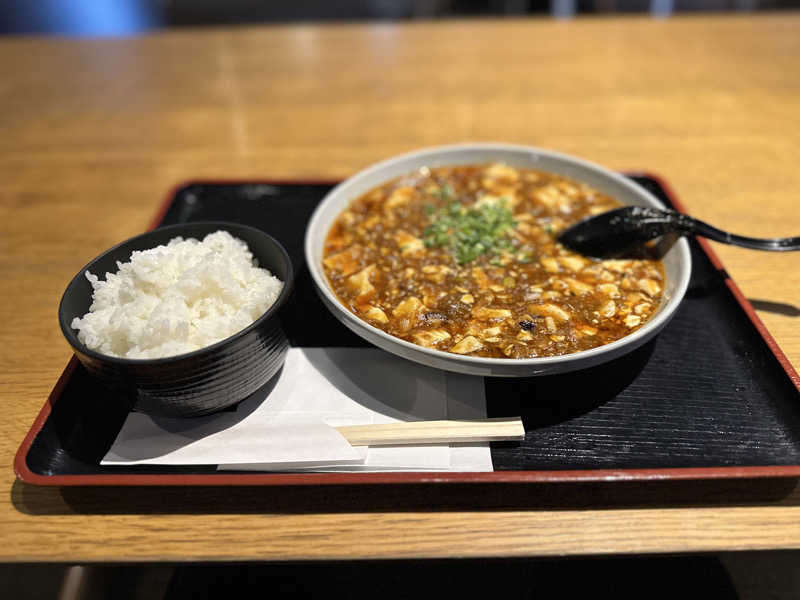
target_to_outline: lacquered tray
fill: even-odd
[[[272,485],[566,481],[800,476],[800,378],[706,243],[694,239],[692,246],[693,270],[689,291],[675,318],[654,341],[624,358],[592,369],[564,375],[523,379],[485,379],[489,416],[522,415],[527,432],[524,443],[492,445],[493,473],[313,473],[293,474],[216,471],[216,465],[103,467],[98,464],[115,438],[126,415],[120,404],[87,375],[75,358],[71,360],[20,447],[15,460],[16,475],[25,482],[42,485]],[[296,292],[282,323],[294,346],[362,346],[367,344],[334,319],[319,301],[303,260],[302,244],[306,221],[331,183],[243,182],[191,182],[171,192],[152,224],[156,226],[195,220],[237,220],[263,229],[284,243],[293,261],[296,275]],[[648,174],[629,176],[675,209],[682,207],[664,182]]]

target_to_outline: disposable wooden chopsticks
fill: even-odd
[[[354,446],[406,445],[466,442],[515,441],[524,439],[525,431],[521,420],[518,416],[511,418],[496,418],[476,420],[451,420],[404,422],[387,424],[344,426],[335,428]]]

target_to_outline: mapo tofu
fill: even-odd
[[[355,199],[337,219],[326,238],[323,257],[324,270],[339,300],[358,317],[390,334],[419,345],[458,354],[502,358],[528,358],[563,355],[607,344],[636,330],[649,320],[660,304],[664,285],[664,267],[656,260],[636,259],[598,260],[570,252],[556,241],[557,233],[581,219],[619,206],[618,202],[584,184],[557,175],[499,164],[424,169],[384,184]]]

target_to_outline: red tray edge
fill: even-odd
[[[594,470],[537,471],[512,471],[441,473],[412,472],[408,473],[228,473],[220,472],[205,474],[120,474],[44,475],[32,472],[27,466],[26,457],[35,437],[46,421],[66,382],[77,365],[77,358],[73,355],[58,380],[15,455],[14,470],[16,477],[24,483],[45,486],[201,486],[241,485],[246,486],[401,484],[458,483],[553,483],[605,481],[638,481],[800,477],[800,465],[770,466]],[[726,284],[743,310],[767,344],[793,384],[800,391],[800,376],[759,317],[749,301],[726,271],[721,261],[705,238],[696,238],[703,250],[717,269],[724,272]],[[182,181],[169,190],[147,229],[154,229],[163,218],[173,198],[180,189],[190,184],[197,184],[334,185],[338,181],[324,180],[250,180],[224,179]],[[651,171],[623,171],[627,175],[647,177],[657,182],[677,211],[686,212],[673,189],[663,177]]]
[[[727,272],[723,264],[707,240],[701,237],[695,237],[699,244],[711,261],[715,268],[722,272],[727,286],[733,294],[735,298],[768,346],[796,388],[800,391],[800,376],[756,312],[753,306]],[[684,205],[677,197],[671,186],[661,177],[655,174],[646,172],[626,172],[626,174],[643,176],[654,180],[660,185],[675,208],[682,213],[687,213]]]

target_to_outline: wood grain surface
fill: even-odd
[[[65,284],[93,255],[145,228],[169,187],[187,178],[342,178],[377,160],[422,146],[471,140],[519,142],[576,154],[616,169],[653,171],[668,180],[693,214],[727,230],[757,236],[800,235],[800,77],[800,13],[745,17],[637,18],[428,22],[400,25],[313,25],[183,31],[119,40],[3,39],[0,43],[0,275],[5,293],[0,308],[0,382],[4,411],[0,424],[0,450],[5,468],[0,479],[0,561],[172,561],[594,554],[800,547],[800,492],[794,479],[774,480],[532,485],[313,489],[42,489],[15,481],[11,466],[15,452],[71,354],[56,324],[56,308]],[[800,258],[713,245],[796,369],[800,364]]]

